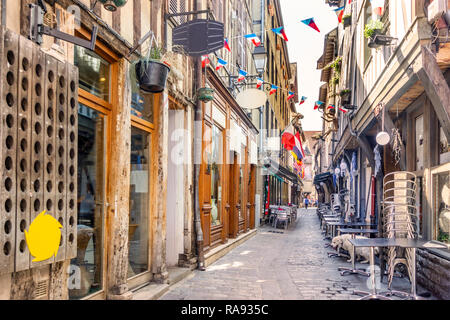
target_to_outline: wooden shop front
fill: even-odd
[[[217,77],[209,69],[208,74],[208,80],[211,87],[215,88],[215,96],[212,102],[202,103],[203,113],[202,127],[203,129],[202,158],[199,181],[201,220],[204,236],[204,245],[205,251],[227,242],[227,239],[232,239],[255,228],[255,201],[257,154],[256,140],[257,130]]]

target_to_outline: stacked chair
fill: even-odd
[[[385,176],[383,182],[383,209],[382,213],[383,225],[384,238],[399,238],[416,239],[418,236],[418,231],[416,199],[416,175],[410,172],[394,172]],[[413,279],[412,274],[412,249],[392,248],[387,248],[385,252],[388,270],[388,289],[391,294],[396,295],[405,295],[404,293],[392,290],[391,288],[396,266],[402,264],[406,266],[408,271],[409,279]]]

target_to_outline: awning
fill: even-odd
[[[271,159],[269,159],[270,163],[270,167],[267,167],[268,163],[265,164],[266,166],[263,171],[263,175],[264,173],[278,177],[284,178],[290,181],[295,185],[303,185],[302,181],[299,179],[297,175],[288,169],[283,166],[280,165],[276,162]]]

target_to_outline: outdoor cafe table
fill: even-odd
[[[363,228],[369,228],[374,226],[374,225],[363,222],[350,222],[330,221],[331,222],[326,221],[326,224],[330,226],[331,226],[332,232],[332,236],[333,238],[336,234],[336,227],[347,227],[352,228],[350,227]]]
[[[370,247],[370,263],[372,292],[354,291],[353,294],[365,296],[360,300],[368,300],[375,299],[390,300],[382,294],[378,294],[376,289],[375,270],[375,262],[374,247],[396,247],[412,249],[412,266],[411,293],[407,296],[411,299],[418,300],[419,298],[416,291],[416,248],[427,249],[431,248],[442,249],[446,249],[449,247],[444,244],[421,240],[416,239],[382,238],[375,238],[371,239],[349,239],[350,243],[355,247]],[[391,292],[387,292],[386,295],[392,295]]]
[[[351,268],[345,267],[339,267],[337,271],[341,271],[341,276],[344,276],[348,274],[358,274],[366,276],[370,276],[370,274],[361,269],[357,269],[355,265],[356,255],[356,250],[354,245],[352,249],[353,253],[352,266]],[[346,228],[338,228],[338,233],[341,234],[351,234],[353,240],[354,239],[355,239],[357,234],[374,234],[378,233],[378,230],[374,229],[368,229]]]

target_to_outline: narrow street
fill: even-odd
[[[341,276],[337,269],[341,266],[349,266],[345,258],[328,258],[327,253],[332,249],[323,247],[327,242],[322,239],[317,216],[314,209],[300,209],[297,223],[292,225],[287,231],[280,229],[275,231],[284,233],[275,233],[273,228],[265,226],[260,229],[257,235],[232,251],[217,261],[204,272],[196,271],[189,277],[175,286],[160,299],[169,300],[266,300],[355,300],[360,297],[351,294],[354,289],[368,291],[368,278],[361,276],[353,275]],[[409,291],[409,282],[405,279],[394,279],[394,288]],[[368,264],[356,266],[367,269]],[[384,281],[380,288],[385,289],[386,285]]]

